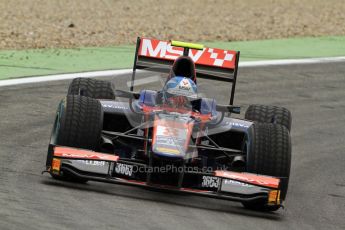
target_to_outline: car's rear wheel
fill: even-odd
[[[289,131],[282,125],[266,123],[254,123],[250,129],[247,142],[248,145],[247,150],[247,171],[252,173],[272,176],[275,177],[282,177],[281,182],[281,187],[280,198],[282,202],[286,197],[288,186],[290,172],[291,158],[291,143]],[[274,211],[279,209],[280,205],[268,205],[266,200],[259,200],[261,201],[249,202],[244,202],[243,205],[247,208],[264,211]]]
[[[95,99],[87,97],[75,95],[69,95],[61,102],[58,109],[57,116],[53,129],[52,136],[56,145],[73,147],[98,151],[101,139],[101,135],[103,120],[103,114],[102,107],[99,101]],[[53,177],[57,179],[70,180],[77,182],[86,182],[86,181],[68,174],[67,172],[63,172],[63,175],[58,176],[54,175]]]
[[[114,86],[111,82],[102,80],[98,80],[90,78],[75,78],[71,83],[68,90],[68,95],[80,95],[97,99],[115,99],[115,93]]]
[[[268,105],[250,105],[246,111],[245,115],[245,119],[258,122],[265,123],[270,123],[279,124],[285,126],[290,132],[291,128],[292,118],[291,113],[289,110],[283,107],[272,106]]]

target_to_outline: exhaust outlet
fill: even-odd
[[[245,162],[244,156],[238,156],[234,157],[234,158],[231,164],[232,167],[240,168],[245,167],[246,163]]]
[[[101,143],[100,145],[101,149],[103,152],[114,153],[114,145],[113,143],[109,138],[102,136]]]

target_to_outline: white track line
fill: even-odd
[[[249,67],[264,66],[281,65],[285,65],[304,64],[314,64],[319,63],[338,62],[344,62],[345,60],[345,56],[340,56],[342,57],[329,57],[313,58],[293,59],[273,60],[254,61],[240,62],[239,65],[241,67]]]
[[[111,70],[99,71],[83,72],[77,73],[61,74],[57,74],[44,76],[34,77],[20,78],[5,80],[0,80],[0,87],[5,86],[18,85],[22,84],[35,83],[64,80],[73,79],[79,77],[84,77],[82,78],[91,77],[108,77],[120,75],[125,74],[129,74],[133,71],[130,69],[122,69],[120,70]]]
[[[71,79],[79,77],[107,77],[116,76],[124,74],[130,74],[132,71],[132,69],[123,69],[121,70],[114,70],[96,71],[76,73],[62,74],[49,75],[45,76],[33,77],[21,78],[5,80],[0,80],[0,87],[7,86],[24,84],[54,81]],[[241,67],[250,67],[265,66],[284,65],[307,64],[325,63],[332,62],[345,62],[345,56],[340,57],[332,57],[316,58],[294,59],[275,60],[253,61],[240,62],[239,65]]]

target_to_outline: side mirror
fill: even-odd
[[[216,110],[222,112],[228,112],[238,114],[240,114],[241,110],[241,107],[237,106],[229,105],[221,105],[217,104],[216,106]]]
[[[140,95],[140,93],[136,92],[129,91],[119,90],[115,90],[115,96],[118,97],[126,98],[131,99],[139,99]]]

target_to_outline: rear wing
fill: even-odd
[[[134,82],[136,69],[145,69],[149,68],[159,72],[166,72],[171,68],[166,68],[171,66],[176,58],[183,55],[188,56],[195,62],[196,74],[197,78],[203,78],[213,80],[232,82],[230,101],[229,105],[233,104],[238,67],[238,64],[240,52],[238,51],[217,49],[204,47],[203,45],[172,41],[164,41],[155,39],[143,38],[138,37],[137,40],[135,57],[133,69],[132,81],[130,90],[134,91]]]

